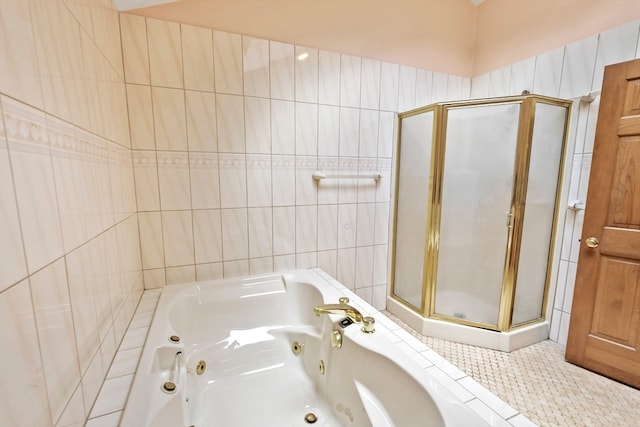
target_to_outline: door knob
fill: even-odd
[[[595,237],[588,237],[585,241],[586,246],[589,248],[593,249],[598,247],[599,245],[599,240]]]

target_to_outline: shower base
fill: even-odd
[[[549,337],[549,322],[545,320],[537,323],[514,329],[508,332],[500,332],[479,328],[424,317],[403,305],[391,297],[387,297],[387,310],[414,329],[424,335],[475,346],[508,352],[545,340]]]

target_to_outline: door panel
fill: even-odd
[[[605,67],[600,106],[578,265],[566,355],[568,361],[636,387],[640,387],[640,60]]]
[[[603,257],[601,265],[594,307],[594,313],[591,334],[596,337],[609,340],[625,346],[633,346],[637,327],[637,317],[640,313],[634,311],[636,298],[640,297],[639,293],[638,280],[640,269],[640,263],[635,263],[613,258]]]
[[[619,226],[640,229],[640,198],[637,193],[640,192],[640,136],[626,136],[620,138],[618,151],[616,161],[611,198],[610,223]],[[640,133],[640,115],[637,119],[639,124],[637,132]]]
[[[602,237],[600,240],[600,250],[601,254],[606,255],[632,258],[640,252],[640,230],[627,230],[611,227],[605,227],[602,232]]]

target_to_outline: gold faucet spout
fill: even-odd
[[[314,308],[314,312],[318,317],[322,314],[344,314],[353,321],[357,323],[362,323],[363,317],[361,313],[355,308],[347,304],[338,303],[340,304],[328,304],[316,306]]]

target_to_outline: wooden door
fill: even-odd
[[[566,354],[567,361],[640,389],[640,59],[606,67],[602,89],[582,236]]]

